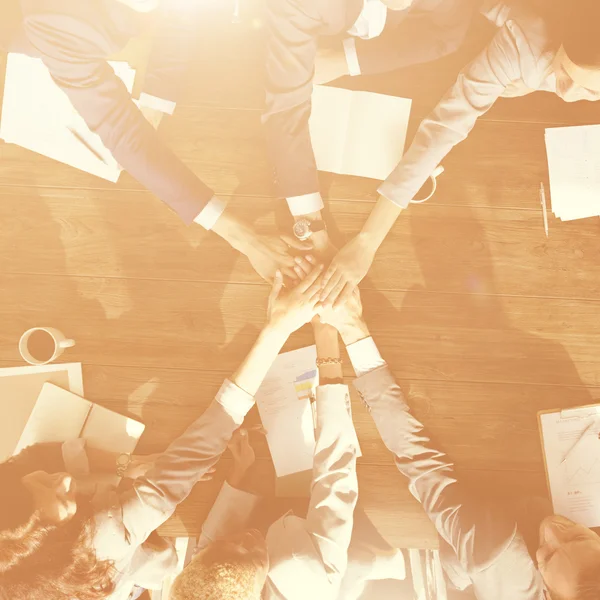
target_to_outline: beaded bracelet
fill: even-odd
[[[336,357],[327,357],[325,358],[317,358],[316,361],[316,366],[319,367],[324,365],[339,364],[343,364],[343,362],[342,358]]]

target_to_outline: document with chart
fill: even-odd
[[[544,412],[539,414],[540,432],[548,481],[554,512],[589,527],[600,527],[600,405],[591,405],[573,409]]]

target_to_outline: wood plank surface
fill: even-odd
[[[564,224],[550,216],[550,238],[545,237],[537,192],[539,181],[548,181],[543,131],[547,126],[598,122],[595,103],[568,104],[542,92],[522,99],[501,100],[476,125],[468,139],[449,154],[436,196],[425,205],[411,207],[397,222],[361,286],[366,317],[379,348],[394,372],[415,415],[425,423],[435,443],[454,461],[461,482],[476,492],[485,489],[511,505],[526,497],[547,494],[535,415],[539,410],[575,406],[600,398],[600,249],[597,218]],[[16,345],[23,330],[40,324],[58,327],[78,342],[62,359],[83,362],[86,394],[93,401],[143,420],[148,427],[140,445],[141,452],[160,451],[210,404],[222,382],[241,362],[264,322],[268,287],[252,270],[247,260],[200,226],[185,227],[173,213],[125,173],[116,186],[11,145],[0,143],[0,319],[0,365],[22,365]],[[290,219],[282,202],[272,197],[272,173],[266,157],[260,119],[264,95],[264,0],[243,1],[240,23],[232,23],[233,0],[208,3],[193,16],[198,25],[185,90],[174,116],[165,120],[159,132],[175,153],[261,232],[289,231]],[[390,542],[400,547],[436,548],[436,534],[380,439],[372,418],[353,392],[353,417],[363,452],[359,465],[360,505]],[[461,51],[440,61],[388,74],[339,80],[334,85],[413,97],[411,133],[454,80],[459,69],[485,45],[494,31],[479,19]],[[377,197],[377,181],[320,174],[332,239],[340,246],[360,229]],[[197,533],[232,462],[225,454],[214,481],[201,484],[160,532],[173,535]],[[258,472],[268,494],[273,488],[272,466],[264,439],[256,438]],[[122,53],[142,71],[149,44],[146,38]],[[309,327],[292,336],[286,350],[313,343]],[[353,369],[346,363],[345,374],[350,384]]]

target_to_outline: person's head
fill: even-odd
[[[381,0],[386,5],[388,9],[397,11],[409,9],[415,0]]]
[[[600,3],[595,0],[569,0],[562,3],[563,9],[560,14],[561,44],[555,63],[555,68],[558,88],[562,95],[568,95],[572,88],[576,87],[600,93],[600,38],[597,32],[597,25],[600,21]]]
[[[600,598],[600,538],[595,532],[564,517],[554,515],[544,519],[540,527],[540,544],[536,556],[539,568],[550,600],[590,600]]]
[[[214,542],[200,551],[177,578],[172,588],[170,600],[259,600],[267,577],[269,565],[266,541],[263,535],[256,530],[250,530],[234,536]]]
[[[0,588],[10,600],[55,600],[66,598],[77,598],[81,600],[99,600],[106,597],[113,589],[112,566],[109,562],[97,560],[91,544],[92,522],[84,507],[78,507],[73,479],[67,473],[49,474],[43,471],[37,471],[23,475],[13,459],[0,465]]]

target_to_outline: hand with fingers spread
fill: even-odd
[[[248,258],[253,267],[260,276],[267,281],[272,282],[278,269],[284,276],[289,278],[293,281],[297,280],[294,270],[294,259],[293,250],[306,254],[313,248],[309,242],[303,242],[286,235],[276,236],[256,235],[249,244],[242,249]]]
[[[283,290],[283,279],[281,272],[277,271],[268,305],[268,325],[288,336],[308,322],[316,315],[316,306],[319,300],[320,287],[319,278],[323,270],[323,265],[317,265],[293,288],[288,291]]]
[[[359,289],[355,288],[350,297],[345,303],[335,308],[331,306],[326,307],[321,305],[318,309],[319,311],[320,322],[334,327],[340,334],[345,344],[349,345],[370,335],[366,324],[362,316],[362,304]]]
[[[374,258],[376,249],[364,240],[359,234],[344,246],[333,259],[323,277],[320,301],[326,306],[339,307],[347,301],[360,282],[364,278],[371,266]]]

